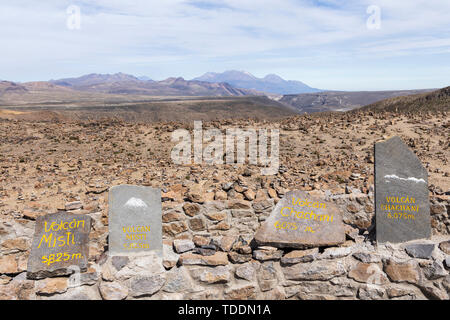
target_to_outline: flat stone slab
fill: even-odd
[[[260,245],[267,245],[279,248],[303,248],[336,245],[345,242],[345,233],[342,221],[342,215],[338,208],[334,204],[312,196],[303,191],[290,191],[279,201],[269,217],[265,221],[255,234],[255,241]]]
[[[419,159],[403,142],[399,137],[394,137],[375,144],[375,191],[376,213],[376,234],[378,243],[388,242],[397,243],[418,239],[431,238],[431,228],[427,170],[422,165]]]
[[[155,250],[162,250],[162,219],[161,190],[154,188],[143,186],[121,185],[110,188],[109,193],[109,252],[113,255],[119,255],[140,253]]]
[[[89,235],[91,227],[91,217],[86,215],[70,214],[63,212],[48,214],[37,218],[32,246],[27,267],[27,277],[31,279],[41,279],[45,278],[71,274],[78,271],[83,272],[87,270],[87,265],[89,254]]]
[[[431,259],[435,246],[434,244],[422,243],[413,243],[405,246],[406,251],[411,257],[425,259]]]

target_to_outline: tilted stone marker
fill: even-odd
[[[161,190],[149,187],[128,185],[121,185],[110,188],[109,193],[109,250],[111,255],[138,253],[155,250],[162,250],[162,219]]]
[[[267,245],[282,248],[305,248],[339,244],[345,242],[345,233],[342,221],[342,216],[339,210],[333,203],[327,202],[312,196],[303,191],[289,191],[277,204],[270,215],[262,225],[255,235],[255,241],[260,245]]]
[[[376,213],[376,234],[378,243],[389,242],[396,243],[425,238],[430,238],[431,232],[430,212],[427,171],[422,165],[419,159],[403,142],[399,137],[395,137],[375,144],[375,191]]]
[[[79,215],[69,214],[65,212],[60,212],[49,214],[37,218],[34,237],[27,267],[27,277],[31,279],[40,279],[44,278],[71,274],[75,272],[83,272],[87,270],[87,265],[89,254],[89,235],[91,227],[91,217],[84,215]]]

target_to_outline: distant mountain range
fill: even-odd
[[[221,74],[215,73],[208,73],[201,77],[190,80],[186,80],[181,77],[173,77],[160,81],[153,80],[146,76],[136,76],[123,73],[107,74],[98,74],[94,73],[78,77],[58,79],[57,80],[16,83],[8,81],[2,81],[0,87],[0,102],[12,102],[19,98],[24,103],[31,101],[36,98],[35,102],[43,102],[44,97],[50,101],[68,101],[67,94],[73,91],[73,96],[82,99],[91,99],[93,94],[151,96],[159,97],[188,96],[255,96],[266,95],[272,98],[280,98],[280,92],[308,92],[316,90],[298,81],[286,81],[275,75],[269,75],[262,79],[256,77],[247,72],[235,71],[227,71]]]
[[[110,74],[92,74],[86,75],[76,78],[70,78],[55,80],[50,80],[51,83],[83,91],[91,91],[115,93],[121,93],[171,95],[240,95],[283,94],[318,92],[321,90],[310,87],[299,81],[285,80],[274,74],[267,75],[263,78],[258,78],[248,72],[242,71],[231,70],[220,73],[209,72],[202,76],[189,80],[185,80],[179,77],[175,78],[170,78],[160,81],[154,81],[146,76],[142,76],[138,77],[122,73]],[[155,90],[163,91],[159,94],[155,93]],[[183,94],[180,90],[186,90],[187,92]],[[172,88],[164,88],[168,86],[172,86]],[[173,90],[175,85],[177,90]],[[237,89],[238,91],[234,91],[231,89]],[[212,86],[207,84],[216,84]]]
[[[79,77],[54,80],[20,83],[16,83],[9,81],[0,81],[0,106],[36,106],[40,105],[53,106],[65,105],[69,107],[76,105],[81,106],[96,105],[100,102],[105,105],[109,103],[131,103],[165,99],[176,97],[181,100],[190,97],[223,97],[266,96],[278,102],[290,110],[299,113],[308,113],[328,111],[348,111],[379,102],[386,99],[428,93],[435,89],[415,90],[379,91],[328,91],[299,93],[303,91],[318,91],[318,89],[311,88],[299,81],[287,81],[275,75],[268,75],[261,79],[254,76],[247,72],[230,70],[222,73],[207,73],[200,77],[190,80],[186,80],[180,77],[173,77],[160,81],[156,81],[144,76],[138,77],[124,73],[108,74],[90,74]],[[379,108],[392,103],[400,104],[407,99],[394,100],[386,102],[380,102]],[[294,91],[298,93],[280,95],[272,92],[288,92]]]
[[[134,76],[120,72],[115,74],[96,74],[94,73],[74,78],[67,78],[56,80],[50,80],[49,82],[60,86],[84,88],[95,85],[108,83],[127,82],[137,82],[144,81]]]
[[[294,94],[316,92],[323,91],[315,88],[312,88],[300,81],[286,80],[274,74],[267,75],[263,78],[259,78],[247,72],[243,71],[230,70],[220,73],[209,72],[199,77],[192,79],[194,80],[215,83],[224,82],[238,88],[248,89],[260,91],[268,93],[282,94]]]
[[[158,96],[234,96],[257,95],[263,95],[263,93],[252,90],[237,88],[227,83],[212,83],[193,80],[186,80],[181,77],[174,77],[159,81],[147,80],[147,77],[137,77],[122,73],[114,74],[91,74],[75,78],[70,78],[55,80],[49,80],[52,84],[69,88],[79,91],[104,93],[113,94],[128,94]]]

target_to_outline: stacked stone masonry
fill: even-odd
[[[449,199],[444,196],[430,198],[433,236],[430,240],[420,240],[399,244],[376,244],[375,234],[373,186],[365,193],[348,187],[343,194],[333,194],[328,191],[312,191],[311,193],[333,202],[341,209],[345,225],[346,241],[341,246],[312,248],[302,250],[284,249],[257,245],[253,239],[256,231],[271,212],[275,204],[284,195],[280,192],[252,192],[243,189],[242,193],[221,191],[201,194],[193,186],[182,196],[171,190],[162,193],[163,251],[144,255],[128,256],[122,255],[112,256],[108,255],[108,212],[106,194],[96,196],[100,205],[94,206],[83,203],[67,203],[66,211],[76,214],[88,214],[92,219],[89,247],[89,260],[87,272],[75,273],[70,276],[30,280],[25,273],[35,225],[35,217],[25,215],[20,219],[0,221],[0,299],[180,299],[359,299],[363,300],[392,299],[435,299],[448,300],[450,289],[450,240]]]

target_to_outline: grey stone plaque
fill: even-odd
[[[155,250],[162,250],[162,219],[161,190],[149,187],[141,186],[121,185],[110,188],[109,193],[109,250],[111,255],[122,254],[132,254]]]
[[[35,232],[27,267],[27,277],[31,279],[40,279],[44,278],[71,274],[78,271],[83,272],[87,270],[87,263],[89,255],[89,236],[91,225],[91,217],[84,215],[79,215],[69,214],[65,212],[59,212],[38,217],[36,220]]]
[[[397,243],[424,238],[430,238],[431,232],[430,212],[427,171],[422,165],[419,159],[398,136],[375,144],[375,191],[376,213],[376,233],[378,242],[388,242]]]
[[[277,204],[270,215],[262,225],[255,235],[255,241],[261,245],[268,245],[281,248],[305,248],[339,244],[345,242],[345,233],[342,221],[342,216],[339,210],[334,204],[312,196],[303,191],[289,191]]]

